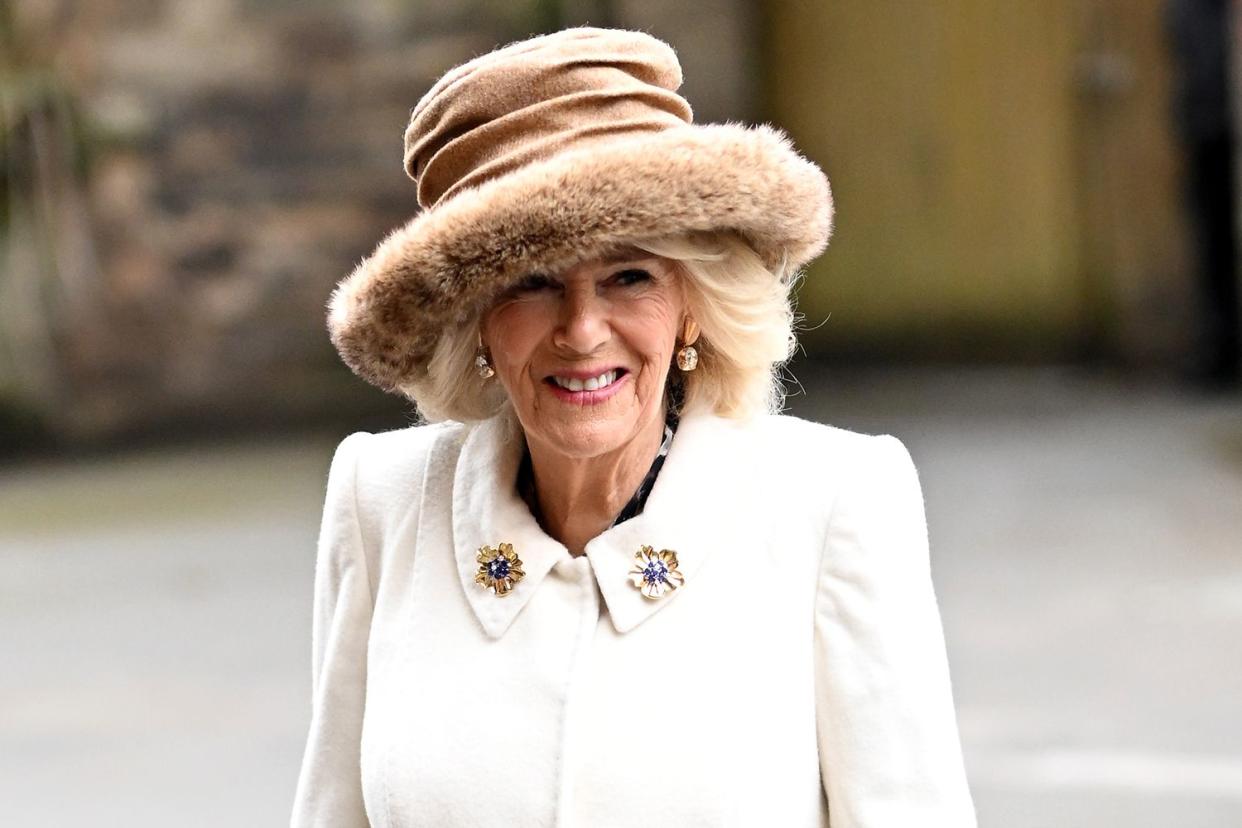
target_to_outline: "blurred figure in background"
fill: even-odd
[[[1195,377],[1210,387],[1237,387],[1240,376],[1240,344],[1239,295],[1236,271],[1236,189],[1234,169],[1235,122],[1231,100],[1231,0],[1168,0],[1166,15],[1177,82],[1174,95],[1174,119],[1184,147],[1186,192],[1197,273],[1199,321],[1195,343]]]

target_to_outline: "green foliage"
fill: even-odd
[[[91,135],[67,81],[55,69],[49,45],[22,38],[15,28],[13,10],[8,0],[0,0],[0,427],[10,440],[40,431],[41,411],[52,411],[63,392],[56,356],[56,318],[64,282],[58,248],[63,199],[81,197],[81,186],[90,168]]]

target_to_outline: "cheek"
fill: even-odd
[[[547,334],[549,315],[538,302],[512,304],[496,310],[489,315],[487,322],[488,340],[494,363],[502,373],[512,373],[526,363]]]
[[[648,364],[666,368],[675,349],[676,338],[678,334],[677,323],[680,318],[680,310],[672,303],[665,301],[653,301],[635,310],[627,326],[630,333],[629,340],[633,348],[640,353],[644,362]]]

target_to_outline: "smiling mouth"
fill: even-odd
[[[572,392],[593,391],[602,390],[612,385],[627,373],[625,369],[618,368],[604,372],[596,377],[584,379],[558,376],[554,375],[547,377],[545,381],[562,389]]]

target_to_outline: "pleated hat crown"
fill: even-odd
[[[581,27],[531,38],[477,57],[448,71],[416,104],[404,135],[404,171],[416,182],[419,213],[389,234],[337,285],[328,302],[328,333],[343,361],[366,382],[414,400],[444,331],[473,323],[498,294],[536,270],[554,272],[622,245],[685,233],[723,231],[742,236],[774,273],[786,279],[823,250],[831,233],[833,209],[828,181],[818,166],[800,155],[783,132],[769,125],[693,124],[690,106],[678,92],[683,75],[673,48],[646,33]]]
[[[426,210],[456,193],[571,148],[578,149],[626,135],[682,127],[692,122],[692,107],[676,91],[682,84],[682,69],[671,46],[640,32],[583,28],[537,37],[476,58],[447,73],[417,104],[405,134],[405,169],[418,184],[418,203]]]

